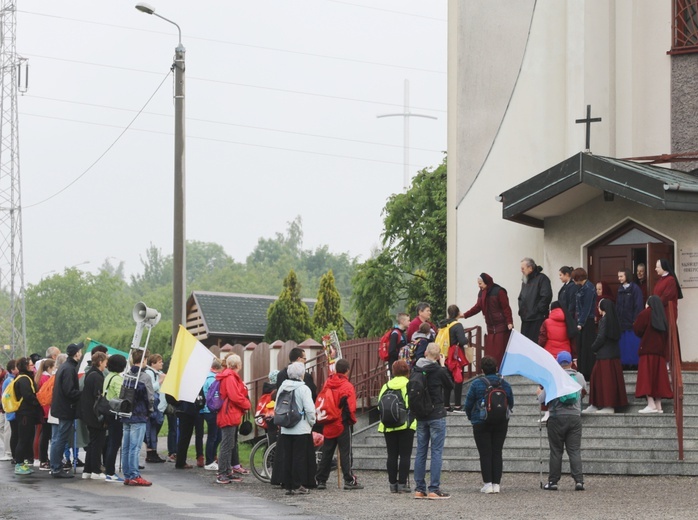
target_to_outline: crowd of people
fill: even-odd
[[[145,444],[145,463],[174,462],[175,469],[192,469],[186,458],[193,435],[197,466],[215,472],[217,484],[239,483],[250,472],[240,463],[238,441],[245,416],[253,409],[247,386],[241,378],[242,359],[236,353],[213,361],[196,403],[177,401],[159,392],[165,378],[162,356],[133,348],[129,355],[108,355],[106,347],[96,346],[84,375],[78,373],[85,345],[69,344],[64,353],[52,345],[42,359],[38,354],[9,361],[1,374],[3,397],[10,384],[19,405],[14,411],[3,410],[0,419],[4,448],[0,459],[12,461],[17,476],[45,470],[55,479],[75,478],[75,468],[82,466],[82,478],[135,486],[151,486],[141,475],[141,450]],[[386,465],[390,493],[412,493],[415,499],[440,500],[449,498],[440,481],[448,414],[465,414],[470,422],[480,459],[483,493],[499,494],[504,463],[502,454],[514,401],[511,385],[498,374],[514,324],[507,291],[484,272],[477,279],[479,292],[474,306],[462,313],[457,305],[448,306],[446,319],[437,326],[431,320],[431,305],[418,303],[414,320],[402,312],[387,335],[389,379],[378,394],[379,430],[384,435],[387,454]],[[667,372],[669,308],[675,320],[681,289],[666,259],[656,262],[657,280],[648,298],[644,264],[635,272],[620,268],[616,294],[605,284],[591,282],[585,269],[563,266],[558,272],[562,285],[555,302],[550,280],[530,257],[521,261],[522,283],[518,299],[521,334],[544,349],[580,384],[582,392],[546,401],[546,388],[537,391],[550,446],[550,470],[545,490],[558,490],[563,451],[567,450],[576,490],[584,490],[581,450],[582,413],[611,413],[628,404],[623,369],[638,368],[635,396],[648,399],[640,413],[662,413],[662,400],[673,397]],[[292,495],[307,495],[310,489],[326,490],[331,470],[336,466],[348,491],[363,489],[353,471],[352,433],[356,418],[356,392],[349,378],[350,363],[338,358],[320,393],[305,366],[306,354],[302,348],[291,349],[287,368],[271,372],[263,393],[279,414],[266,417],[269,440],[277,443],[270,483]],[[466,351],[471,341],[461,321],[482,312],[486,325],[484,354],[477,368],[481,374],[472,380],[463,399],[464,371],[471,361]],[[168,420],[167,457],[158,455],[158,433]],[[121,399],[131,402],[128,414],[111,414],[109,402]],[[414,447],[414,487],[410,486],[409,469]],[[85,462],[78,460],[78,447],[85,448]],[[122,477],[115,469],[120,451]],[[582,411],[582,402],[588,391],[589,405]],[[429,481],[425,480],[429,456]],[[204,423],[208,433],[204,447]]]

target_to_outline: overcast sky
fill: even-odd
[[[259,239],[284,231],[296,214],[303,217],[304,249],[327,244],[334,253],[348,252],[365,259],[379,242],[382,226],[381,211],[389,195],[403,190],[403,117],[376,119],[379,114],[402,112],[404,80],[410,80],[412,111],[439,119],[411,119],[411,172],[441,163],[446,144],[446,2],[442,0],[196,0],[152,0],[157,12],[181,25],[186,52],[186,239],[219,243],[236,261],[244,261]],[[75,264],[94,273],[107,257],[114,264],[124,261],[127,275],[142,271],[140,258],[152,242],[166,254],[172,253],[173,177],[173,81],[169,71],[178,37],[174,25],[135,10],[135,1],[20,0],[17,4],[17,52],[29,61],[29,90],[19,100],[21,176],[25,282],[32,283]]]

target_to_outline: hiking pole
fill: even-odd
[[[337,444],[337,471],[338,485],[338,489],[341,489],[341,478],[342,472],[341,459],[339,447]]]
[[[539,480],[540,488],[543,489],[543,484],[542,475],[543,471],[542,448],[542,430],[543,426],[542,417],[542,410],[539,410],[539,414],[540,418],[539,423]],[[547,427],[547,422],[546,425]]]
[[[73,472],[74,476],[76,474],[77,462],[77,457],[78,459],[77,452],[80,451],[76,449],[77,447],[77,419],[74,419],[73,425],[74,429],[74,443],[72,448],[73,454],[72,452],[73,458]]]

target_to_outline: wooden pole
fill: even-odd
[[[337,452],[336,450],[337,456],[337,471],[338,485],[338,489],[341,489],[341,481],[342,473],[341,460],[339,447],[337,444]]]

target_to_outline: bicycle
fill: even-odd
[[[250,453],[250,469],[253,475],[259,480],[264,483],[270,483],[273,467],[273,453],[275,452],[276,442],[270,444],[268,433],[264,438],[257,442],[253,447]]]

